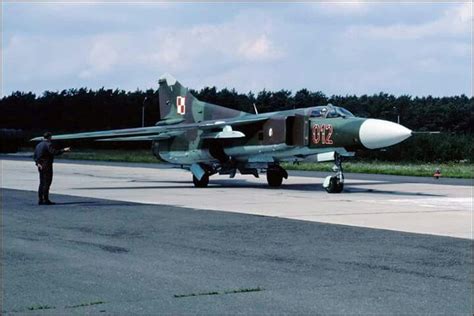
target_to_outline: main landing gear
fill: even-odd
[[[209,176],[206,172],[206,174],[204,174],[200,180],[193,175],[193,182],[195,187],[200,188],[204,188],[208,186],[209,182]]]
[[[203,165],[199,164],[193,164],[190,168],[192,172],[193,176],[193,183],[196,188],[204,188],[208,186],[209,182],[209,177],[217,172],[217,171],[208,166]],[[286,170],[277,164],[272,164],[267,167],[266,177],[269,187],[280,187],[283,180],[288,178],[288,174]],[[258,177],[257,169],[250,169],[238,169],[243,174],[252,174],[256,177]],[[229,174],[228,172],[223,174]],[[235,170],[233,174],[235,175]],[[230,173],[232,178],[232,173]]]
[[[330,176],[326,177],[324,181],[323,186],[328,193],[340,193],[343,191],[344,183],[344,178],[342,164],[342,158],[340,155],[336,154],[335,159],[335,165],[333,166],[333,170],[334,172],[335,170],[336,174],[335,176]]]
[[[209,179],[210,175],[214,174],[214,173],[211,167],[205,165],[197,164],[199,163],[195,163],[190,166],[190,171],[192,172],[193,176],[193,182],[195,187],[199,188],[203,188],[207,187],[209,183]]]
[[[287,171],[280,166],[278,165],[274,165],[268,167],[266,175],[268,184],[271,187],[277,187],[281,186],[283,179],[283,178],[288,179],[288,175]]]

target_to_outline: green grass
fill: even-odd
[[[438,164],[434,163],[415,163],[403,162],[361,161],[353,160],[344,162],[344,172],[360,173],[381,174],[412,176],[420,176],[431,177],[435,171],[436,168],[440,168],[443,177],[456,178],[465,178],[469,179],[474,177],[474,164],[470,163],[455,162]],[[91,149],[89,150],[83,149],[75,151],[73,148],[73,151],[65,154],[61,157],[66,159],[123,162],[150,163],[161,163],[158,159],[152,155],[151,150],[103,150]],[[331,172],[332,163],[307,163],[293,164],[287,163],[282,166],[289,170],[298,170]]]
[[[89,150],[85,149],[77,150],[77,151],[73,149],[71,152],[63,154],[60,158],[78,160],[93,160],[98,161],[121,162],[150,163],[156,163],[161,162],[152,154],[151,150],[117,150],[93,149]]]
[[[385,162],[375,161],[371,162],[355,161],[351,162],[347,161],[343,165],[345,172],[354,173],[385,174],[392,175],[415,176],[420,176],[431,177],[437,168],[440,168],[442,177],[457,178],[473,178],[474,163],[445,163],[441,164],[431,163]],[[298,165],[294,164],[285,164],[284,167],[290,170],[321,171],[327,172],[332,170],[333,163],[302,163]]]

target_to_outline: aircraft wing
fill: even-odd
[[[136,136],[129,136],[106,138],[100,138],[96,140],[99,141],[151,141],[162,140],[174,137],[184,133],[181,131],[173,131],[171,132],[164,132],[160,134],[156,135],[156,134],[152,135]]]
[[[53,140],[82,140],[86,139],[104,141],[147,141],[164,139],[174,137],[187,130],[197,129],[200,130],[206,130],[223,128],[227,126],[233,127],[267,120],[269,117],[252,115],[233,118],[218,120],[206,121],[195,123],[189,123],[170,125],[160,125],[148,127],[122,129],[101,131],[88,132],[68,134],[56,135],[53,136]],[[30,140],[31,141],[38,141],[42,140],[42,137],[37,137]]]
[[[115,138],[127,136],[128,137],[158,135],[160,132],[165,131],[164,127],[146,127],[142,128],[135,128],[123,129],[100,131],[88,132],[68,134],[56,135],[53,136],[53,140],[77,140],[86,139],[97,140],[111,138]],[[42,137],[37,137],[30,140],[32,141],[38,141],[42,140]]]

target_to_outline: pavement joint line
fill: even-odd
[[[26,311],[35,311],[46,310],[57,309],[58,307],[46,304],[38,304],[36,305],[32,305],[23,309],[17,309],[9,311],[3,310],[2,309],[2,313],[20,313]],[[69,309],[82,307],[86,307],[103,304],[108,303],[104,301],[92,301],[94,302],[82,303],[74,305],[67,305],[62,308],[66,309]]]
[[[191,297],[204,296],[219,295],[236,294],[243,293],[258,292],[263,291],[266,289],[259,287],[255,287],[257,288],[243,288],[234,290],[214,291],[204,292],[185,294],[178,294],[172,295],[176,298],[182,298]]]

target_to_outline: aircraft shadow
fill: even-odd
[[[439,194],[434,194],[418,192],[405,192],[390,190],[382,190],[370,189],[354,188],[348,187],[344,189],[343,193],[357,193],[378,194],[386,194],[390,195],[409,196],[413,196],[432,197],[445,197],[445,195]]]
[[[218,184],[222,186],[229,187],[252,187],[253,184],[248,183],[242,179],[237,180],[227,179],[223,180],[215,179],[211,179],[209,183],[210,185],[214,184]],[[128,182],[139,183],[161,183],[184,184],[190,186],[192,181],[182,180],[168,180],[170,181],[162,180],[147,180],[143,181],[139,180],[132,180]],[[375,185],[390,184],[394,184],[393,182],[369,181],[362,182],[354,182],[346,183],[345,186],[362,185]],[[255,186],[262,186],[267,187],[267,184],[262,182],[262,184],[255,184]],[[244,181],[246,185],[234,185]],[[308,185],[322,185],[322,181],[321,183],[313,183]],[[289,184],[282,183],[284,187],[288,186]],[[232,182],[232,185],[228,184]],[[307,185],[309,184],[304,184]]]
[[[193,184],[188,181],[154,181],[158,183],[183,184],[181,185],[171,185],[149,186],[132,186],[110,187],[96,187],[74,188],[80,190],[129,190],[164,189],[179,189],[192,188],[198,190],[207,190],[229,188],[243,188],[271,190],[288,191],[322,192],[325,192],[320,183],[302,184],[283,184],[281,188],[269,188],[266,183],[259,184],[242,181],[216,180],[211,180],[207,188],[194,188]],[[406,192],[391,190],[383,190],[354,187],[356,185],[368,185],[367,181],[359,184],[350,183],[345,185],[345,188],[342,194],[359,194],[363,193],[374,194],[382,194],[404,196],[442,197],[443,195],[418,192]],[[375,182],[373,184],[379,184],[381,183]]]

